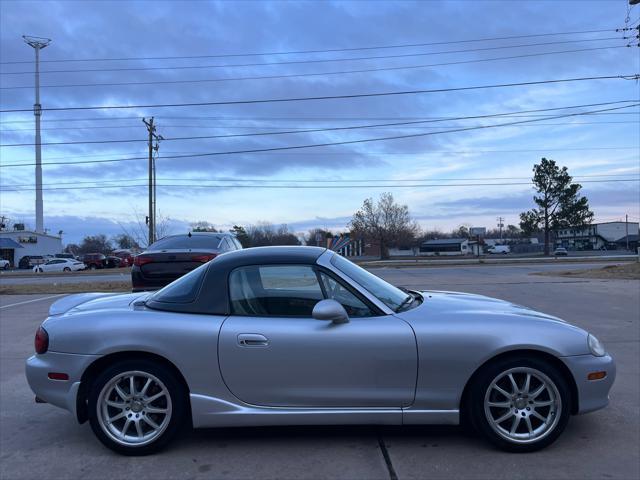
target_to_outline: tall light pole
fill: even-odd
[[[39,51],[49,45],[52,39],[30,36],[23,36],[24,41],[35,49],[35,101],[34,105],[35,127],[35,153],[36,159],[35,163],[36,197],[35,206],[36,226],[35,230],[39,233],[44,233],[42,183],[41,145],[40,124],[40,119],[42,110],[40,102],[39,87]]]

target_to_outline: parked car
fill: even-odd
[[[554,256],[568,256],[568,252],[566,248],[562,247],[559,247],[555,249],[553,253]]]
[[[201,427],[328,424],[458,424],[463,418],[498,447],[518,453],[541,449],[558,439],[572,415],[605,408],[616,374],[615,362],[595,336],[558,318],[504,301],[473,294],[437,291],[402,291],[330,250],[317,247],[262,247],[226,253],[203,265],[155,293],[113,294],[86,293],[67,296],[55,302],[35,336],[36,354],[27,360],[26,377],[37,399],[68,410],[82,423],[88,420],[95,435],[106,446],[125,455],[148,454],[166,445],[185,424]]]
[[[6,270],[10,268],[10,261],[5,259],[0,259],[0,269],[2,269]]]
[[[43,264],[47,261],[44,256],[36,255],[31,255],[29,256],[23,256],[19,261],[19,269],[25,269],[32,268],[37,265]]]
[[[133,266],[131,271],[133,291],[155,290],[167,285],[176,279],[214,258],[218,255],[226,252],[243,249],[240,243],[233,235],[226,233],[196,232],[185,234],[169,236],[154,243],[146,250],[135,257]]]
[[[133,264],[134,260],[134,256],[131,251],[127,250],[121,250],[113,252],[113,255],[118,257],[122,260],[120,266],[126,267],[134,265]]]
[[[82,261],[86,266],[87,268],[92,270],[105,268],[106,264],[106,255],[99,253],[89,253],[82,256]]]
[[[105,261],[105,268],[118,268],[121,266],[122,260],[120,257],[116,256],[106,256]]]
[[[511,252],[510,247],[511,246],[505,245],[494,245],[496,246],[489,247],[487,251],[491,254],[507,254]]]
[[[86,268],[86,265],[82,262],[73,259],[59,258],[55,258],[43,264],[38,265],[33,267],[33,271],[38,273],[49,272],[67,272],[83,270]]]

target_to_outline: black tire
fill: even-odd
[[[558,438],[567,425],[572,407],[571,392],[567,381],[561,372],[549,362],[539,358],[531,358],[523,356],[507,358],[490,363],[475,375],[470,385],[464,407],[467,422],[473,426],[475,430],[499,448],[506,451],[520,453],[537,451],[550,445]],[[527,369],[540,373],[545,382],[550,382],[553,386],[548,389],[548,401],[552,401],[552,395],[556,395],[559,400],[551,407],[535,407],[542,409],[539,413],[552,419],[548,428],[541,421],[529,416],[531,409],[527,404],[536,401],[533,397],[525,396],[515,400],[507,399],[506,402],[511,402],[513,409],[504,407],[489,407],[489,415],[485,411],[485,398],[497,398],[496,402],[503,401],[504,395],[487,392],[496,378],[514,369],[517,386],[523,387],[526,380],[526,373],[519,370]],[[514,417],[519,415],[515,434],[527,434],[527,422],[532,423],[534,428],[543,428],[537,440],[506,438],[507,432],[498,433],[501,429],[488,419],[488,415],[499,418],[511,412]],[[509,417],[503,421],[502,425],[513,425],[512,421],[513,417]],[[537,380],[533,372],[533,386]],[[525,415],[528,421],[523,422]],[[506,384],[501,385],[507,390]],[[546,391],[541,395],[547,395]]]
[[[72,270],[68,267],[64,267],[63,270],[65,272],[69,272]]]
[[[89,267],[90,270],[96,270],[97,267],[95,266],[97,265],[91,264]]]
[[[134,456],[148,455],[157,452],[168,444],[180,431],[186,425],[191,425],[187,416],[189,411],[188,404],[188,393],[182,383],[170,369],[161,364],[144,359],[117,362],[106,369],[97,376],[89,388],[88,399],[88,415],[90,424],[94,433],[103,444],[112,450],[123,455]],[[152,376],[159,380],[168,391],[169,399],[165,399],[170,411],[170,417],[163,431],[149,443],[138,445],[134,445],[130,443],[117,443],[105,430],[101,421],[101,407],[98,403],[102,392],[109,385],[119,376],[126,372],[138,372]],[[126,412],[127,416],[138,415],[132,407]],[[159,417],[155,416],[153,420],[160,423]],[[146,428],[151,428],[149,424],[145,423]],[[144,410],[140,413],[141,417],[145,414]],[[128,433],[132,427],[124,431]],[[142,377],[142,381],[146,380]]]

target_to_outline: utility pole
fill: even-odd
[[[504,226],[504,217],[497,217],[498,224],[497,225],[499,228],[500,236],[500,240],[502,243],[502,230]]]
[[[628,219],[628,214],[626,214],[625,217],[625,223],[626,237],[625,235],[626,241],[626,250],[629,251],[629,238]]]
[[[151,245],[156,240],[155,236],[156,232],[156,194],[155,185],[156,181],[155,164],[155,155],[159,149],[159,141],[164,139],[162,136],[156,134],[156,127],[154,124],[154,117],[151,117],[148,122],[145,118],[141,119],[147,128],[148,134],[148,181],[149,211],[147,219],[148,227],[148,245]]]
[[[40,124],[40,119],[42,110],[40,102],[39,85],[39,51],[49,45],[52,39],[30,36],[23,36],[24,41],[35,50],[35,101],[34,105],[35,127],[35,174],[36,186],[35,191],[36,197],[35,202],[36,232],[44,234],[43,206],[42,183],[41,143]]]

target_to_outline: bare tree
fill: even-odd
[[[395,203],[393,195],[389,192],[381,194],[376,204],[372,198],[366,199],[360,209],[354,214],[350,223],[350,227],[353,233],[378,242],[380,249],[380,258],[388,258],[388,248],[414,240],[419,229],[416,223],[411,220],[408,206]]]
[[[193,232],[218,232],[214,225],[207,221],[201,220],[196,222],[190,223],[190,226]]]
[[[284,224],[276,228],[273,224],[266,222],[262,222],[255,225],[248,226],[245,231],[251,247],[263,246],[282,245],[300,245],[300,241],[294,233],[289,230],[288,226]]]
[[[149,243],[148,226],[146,222],[146,216],[141,214],[134,206],[133,210],[134,218],[130,223],[130,226],[127,226],[122,223],[119,223],[120,228],[122,229],[124,234],[134,239],[138,245],[148,247]],[[160,239],[170,234],[170,218],[159,212],[156,218],[155,231],[156,239]]]

